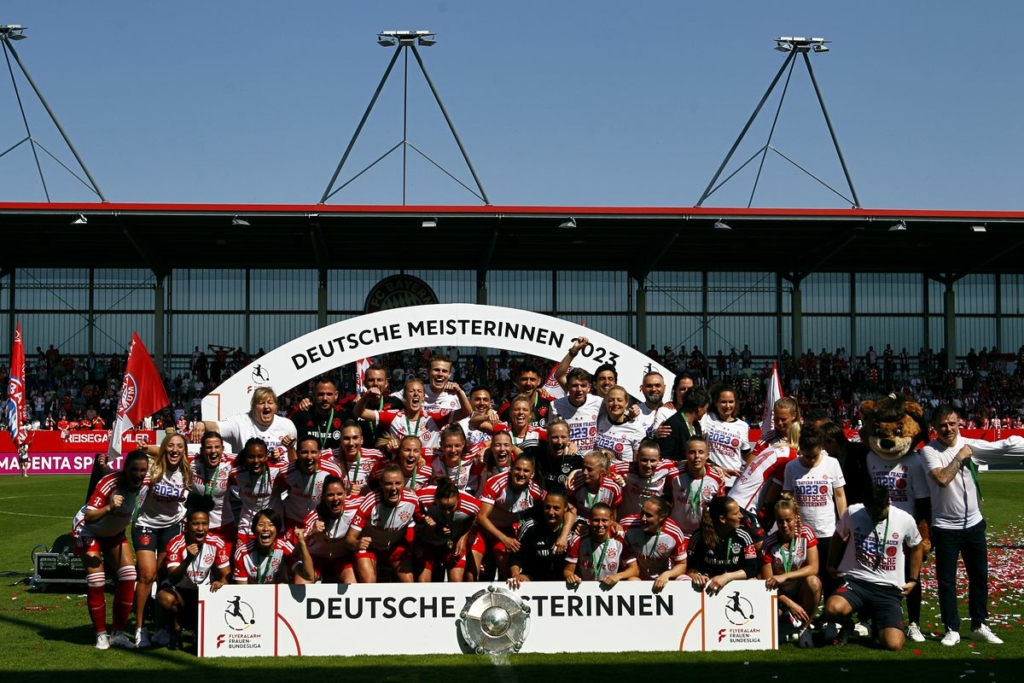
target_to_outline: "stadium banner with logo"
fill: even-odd
[[[203,657],[235,657],[313,655],[457,654],[476,650],[463,636],[462,622],[471,617],[474,597],[488,592],[486,583],[437,583],[433,584],[277,585],[226,585],[216,592],[201,587],[198,654]],[[652,582],[622,581],[608,591],[595,582],[586,582],[571,590],[562,582],[527,582],[511,595],[528,607],[527,613],[515,613],[512,619],[521,620],[521,652],[688,651],[764,650],[777,648],[775,591],[766,591],[763,580],[734,581],[718,596],[696,592],[689,581],[670,582],[660,594],[652,593]]]
[[[110,430],[30,430],[31,448],[29,452],[29,470],[31,474],[90,474],[95,454],[106,451],[109,445]],[[17,451],[8,434],[0,434],[0,475],[20,473],[17,460]],[[157,444],[157,432],[153,430],[139,430],[122,433],[122,453],[131,452],[140,441]],[[110,462],[115,469],[119,469],[123,460],[119,457]],[[161,438],[165,432],[160,431]]]
[[[449,346],[503,349],[558,361],[564,357],[578,337],[586,337],[589,342],[572,363],[593,373],[602,364],[611,364],[617,369],[619,384],[637,396],[645,372],[661,372],[667,387],[674,383],[674,374],[644,354],[612,338],[577,324],[540,313],[504,307],[469,304],[437,304],[388,309],[341,321],[309,333],[272,350],[238,372],[207,395],[202,402],[202,419],[214,421],[249,411],[251,393],[259,386],[269,386],[280,394],[321,374],[363,358],[412,349]]]

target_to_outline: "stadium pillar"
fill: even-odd
[[[317,302],[318,328],[322,328],[327,326],[327,317],[328,297],[327,278],[326,271],[323,271],[318,279]]]
[[[793,357],[798,358],[804,348],[803,344],[802,305],[802,292],[800,288],[801,281],[795,277],[792,282],[791,302],[792,314],[792,331]]]
[[[165,351],[165,301],[164,278],[158,275],[154,289],[154,333],[153,352],[155,364],[158,370],[164,371]]]
[[[647,336],[646,297],[647,289],[642,279],[640,279],[636,291],[636,328],[637,350],[645,353],[648,347]]]
[[[955,293],[953,287],[953,280],[950,278],[945,281],[944,304],[944,336],[946,357],[945,360],[946,366],[950,371],[956,368],[956,335],[955,312]]]
[[[487,289],[487,270],[477,270],[477,290],[476,303],[479,305],[487,305],[488,294]]]

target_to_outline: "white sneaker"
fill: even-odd
[[[957,645],[960,641],[960,634],[956,631],[951,630],[947,630],[940,642],[944,646],[951,647]]]
[[[911,622],[907,627],[905,632],[907,638],[914,642],[921,643],[927,641],[916,622]]]
[[[155,632],[151,639],[152,643],[158,646],[167,646],[171,639],[171,635],[169,629],[165,628],[161,628]]]
[[[150,648],[152,644],[147,631],[145,627],[141,627],[136,630],[134,646],[140,649]]]
[[[805,628],[800,633],[797,640],[797,647],[802,648],[813,648],[814,646],[813,640],[810,628]]]
[[[111,647],[110,640],[110,636],[105,632],[103,633],[97,634],[95,647],[99,650],[107,650]]]
[[[109,643],[111,646],[125,649],[136,649],[135,642],[131,639],[122,631],[119,631],[112,634],[109,639]]]
[[[994,634],[987,624],[983,624],[970,632],[973,638],[989,644],[1003,644],[1004,641]]]

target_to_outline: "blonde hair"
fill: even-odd
[[[794,539],[800,537],[802,530],[802,519],[799,502],[792,493],[786,492],[782,492],[774,507],[776,514],[782,510],[787,510],[792,512],[797,522],[797,527],[793,537]]]
[[[254,389],[250,404],[250,410],[255,413],[256,406],[264,400],[270,398],[276,405],[278,402],[277,395],[271,387],[262,386]]]
[[[781,409],[785,410],[793,415],[794,419],[786,433],[780,435],[784,441],[791,445],[798,445],[800,436],[802,419],[798,403],[793,397],[783,397],[775,402],[773,406],[773,410]]]
[[[596,458],[603,469],[603,474],[607,475],[610,470],[613,459],[613,455],[610,451],[602,449],[596,449],[588,452],[584,455],[584,459],[591,457]]]
[[[159,447],[158,455],[150,463],[150,478],[153,483],[158,482],[168,471],[167,451],[170,440],[176,438],[180,438],[185,446],[185,451],[182,456],[175,469],[182,473],[185,489],[190,488],[192,483],[192,475],[187,456],[187,441],[183,435],[175,433],[166,435]]]

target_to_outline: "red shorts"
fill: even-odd
[[[322,581],[329,583],[340,581],[343,572],[347,570],[352,570],[354,566],[354,559],[352,555],[346,554],[345,556],[329,558],[330,557],[312,556],[315,578],[316,581]]]
[[[487,532],[481,529],[479,533],[482,536],[487,548],[496,553],[503,553],[508,552],[505,544]],[[517,537],[519,523],[515,522],[510,527],[497,527],[505,535],[513,538]]]
[[[465,569],[468,552],[475,551],[482,555],[485,551],[485,545],[482,537],[474,532],[467,541],[467,552],[460,555],[456,554],[455,548],[449,548],[445,545],[419,544],[415,550],[415,560],[417,573],[427,570],[433,571],[435,567],[441,567],[447,570],[458,568]]]
[[[119,546],[128,543],[124,530],[113,536],[105,537],[99,537],[84,533],[80,535],[75,535],[75,547],[74,552],[75,556],[79,556],[90,553],[102,553],[118,548]]]
[[[358,551],[354,554],[356,559],[370,559],[376,562],[400,563],[412,558],[411,546],[408,541],[403,538],[397,541],[387,548],[377,548],[371,547],[364,551]]]

